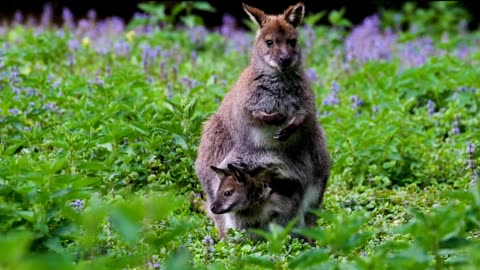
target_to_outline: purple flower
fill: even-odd
[[[79,49],[80,45],[79,41],[75,39],[70,39],[67,43],[69,48],[71,51],[75,51]]]
[[[428,110],[428,114],[430,115],[433,115],[435,112],[435,102],[431,101],[433,100],[428,100],[428,101],[426,106]]]
[[[220,34],[221,34],[228,37],[229,36],[230,36],[235,29],[236,27],[236,21],[234,17],[228,14],[224,14],[222,20],[222,24],[220,28]]]
[[[31,101],[33,102],[29,102],[29,107],[34,107],[35,106],[35,102]]]
[[[75,26],[74,20],[74,16],[70,9],[66,7],[64,7],[62,11],[62,17],[64,25],[65,26],[68,28],[73,29]]]
[[[42,16],[41,14],[40,24],[42,27],[46,27],[50,25],[52,23],[53,19],[53,8],[51,3],[48,3],[43,6]],[[33,17],[30,17],[31,23],[35,24],[34,19]]]
[[[160,264],[157,262],[148,262],[148,266],[149,268],[158,269],[160,268]]]
[[[20,81],[19,74],[19,72],[18,67],[14,67],[11,69],[10,76],[10,82],[11,80],[12,84],[14,84]]]
[[[20,10],[16,10],[14,16],[14,22],[18,24],[21,24],[23,20],[24,19],[23,14]]]
[[[472,179],[470,184],[472,185],[476,185],[478,182],[478,171],[474,171],[472,177]]]
[[[473,155],[475,151],[476,146],[475,145],[474,143],[469,143],[467,147],[467,152],[469,155]]]
[[[192,51],[190,54],[191,60],[192,60],[192,64],[195,64],[198,58],[198,53],[196,51]]]
[[[35,89],[31,88],[27,88],[25,91],[25,93],[27,97],[34,96],[37,91]]]
[[[460,134],[459,123],[460,125],[458,118],[455,118],[455,119],[452,125],[452,129],[451,130],[452,134]]]
[[[208,245],[212,245],[214,244],[214,240],[213,239],[210,235],[206,235],[204,238],[203,243],[208,246]]]
[[[207,32],[206,28],[202,26],[194,26],[196,27],[189,28],[188,32],[190,39],[191,43],[198,45],[203,45],[203,42],[204,44],[206,38]]]
[[[8,110],[9,114],[14,115],[18,115],[22,112],[18,109],[16,108],[12,108]]]
[[[120,40],[114,44],[114,50],[116,55],[119,56],[125,56],[129,55],[131,50],[130,45],[129,43],[123,40]]]
[[[75,64],[75,60],[73,54],[69,53],[68,56],[68,64],[71,69],[73,69],[73,68]]]
[[[171,100],[173,97],[174,92],[173,89],[173,85],[169,82],[167,85],[166,90],[167,88],[167,95],[166,93],[167,100]]]
[[[58,110],[58,108],[55,102],[52,102],[45,104],[42,108],[46,110],[48,110],[53,111],[53,112]]]
[[[142,64],[145,70],[149,68],[156,59],[158,56],[160,52],[160,47],[158,46],[154,47],[156,48],[151,48],[147,43],[146,47],[145,45],[142,52]]]
[[[381,32],[380,27],[380,21],[379,16],[375,14],[364,19],[364,21],[358,26],[353,28],[352,32],[346,37],[344,45],[347,62],[353,61],[357,61],[361,63],[373,60],[379,60],[383,59],[390,60],[392,56],[392,51],[391,47],[396,43],[396,36],[391,31]]]
[[[352,106],[351,105],[353,111],[354,110],[355,110],[362,106],[363,106],[364,103],[362,99],[357,95],[353,95],[351,96]]]
[[[74,210],[74,211],[79,212],[84,209],[84,201],[80,199],[77,199],[75,200],[69,204]]]
[[[372,106],[372,112],[374,113],[378,113],[380,111],[381,107],[380,105],[376,105]]]
[[[315,69],[311,68],[308,68],[306,72],[306,76],[309,81],[313,83],[317,81],[318,79],[317,73],[316,73]]]
[[[88,20],[95,21],[97,17],[97,14],[95,10],[93,9],[89,9],[87,13],[87,16]]]
[[[338,105],[339,103],[338,92],[339,94],[340,87],[336,81],[333,81],[332,86],[332,93],[326,96],[322,103],[325,106],[329,106]]]

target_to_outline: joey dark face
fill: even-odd
[[[264,67],[273,70],[282,72],[297,67],[301,64],[301,53],[298,42],[296,28],[302,21],[304,14],[304,6],[301,2],[297,4],[289,7],[283,14],[275,16],[271,15],[267,15],[261,10],[245,5],[244,8],[249,16],[259,27],[256,37],[252,55],[252,59],[257,65],[260,64]]]
[[[223,214],[229,212],[245,209],[249,205],[247,185],[247,181],[249,181],[248,175],[240,169],[230,164],[228,169],[222,169],[212,166],[211,167],[217,174],[221,181],[219,186],[216,192],[215,197],[210,210],[215,214]]]

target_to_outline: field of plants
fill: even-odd
[[[343,17],[344,10],[308,14],[299,30],[305,68],[316,95],[319,121],[325,129],[333,162],[332,172],[322,208],[315,212],[320,218],[317,227],[297,231],[316,240],[313,246],[287,235],[292,227],[283,228],[272,224],[270,232],[260,233],[266,240],[258,242],[245,240],[245,232],[230,231],[227,239],[219,241],[213,222],[198,207],[201,189],[194,171],[194,163],[203,121],[216,110],[222,98],[248,63],[254,32],[239,27],[241,23],[226,14],[222,26],[212,29],[204,28],[201,17],[181,11],[192,9],[214,12],[207,2],[179,2],[172,12],[166,12],[163,5],[141,4],[143,12],[127,23],[116,17],[99,20],[92,9],[85,18],[75,18],[67,8],[62,11],[62,24],[53,24],[52,7],[47,5],[40,19],[17,12],[13,20],[0,24],[0,269],[417,269],[478,269],[480,262],[480,186],[477,182],[480,168],[480,31],[467,29],[469,14],[454,2],[440,1],[423,10],[408,2],[399,12],[385,10],[368,17],[359,25],[353,25]],[[329,25],[315,24],[323,16],[328,17]]]

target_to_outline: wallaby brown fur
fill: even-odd
[[[220,184],[217,190],[213,201],[210,208],[211,212],[222,217],[219,229],[220,238],[224,237],[229,228],[241,230],[254,228],[266,230],[270,222],[274,222],[285,227],[292,218],[298,213],[299,199],[291,199],[295,193],[298,197],[301,195],[299,182],[284,178],[281,167],[271,164],[250,169],[244,164],[240,166],[229,163],[225,169],[212,166],[212,170],[216,172],[220,180]],[[257,238],[248,231],[247,231],[252,238]],[[279,182],[285,185],[278,187]],[[288,184],[288,188],[284,187]]]
[[[257,157],[263,158],[265,164],[276,163],[265,159],[272,157],[285,163],[291,175],[290,179],[297,179],[303,193],[297,199],[300,206],[298,213],[302,218],[299,223],[304,223],[303,215],[310,209],[318,208],[322,201],[330,170],[330,158],[326,148],[323,129],[316,120],[315,96],[303,70],[301,50],[298,43],[296,27],[301,23],[304,13],[304,5],[299,3],[288,8],[282,15],[268,15],[259,9],[244,5],[244,9],[251,19],[259,26],[254,43],[250,62],[231,89],[224,97],[216,113],[209,118],[204,124],[195,167],[197,174],[207,198],[207,204],[211,206],[220,183],[219,179],[210,166],[229,163],[228,155],[234,158],[240,156],[248,158]],[[255,161],[249,164],[260,164]],[[209,213],[213,218],[217,215]]]

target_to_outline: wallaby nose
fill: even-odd
[[[291,57],[287,56],[283,57],[280,57],[280,63],[282,67],[286,67],[290,66],[290,65],[292,61]]]
[[[212,205],[210,210],[211,210],[212,213],[217,214],[218,211],[216,206],[214,205]]]

